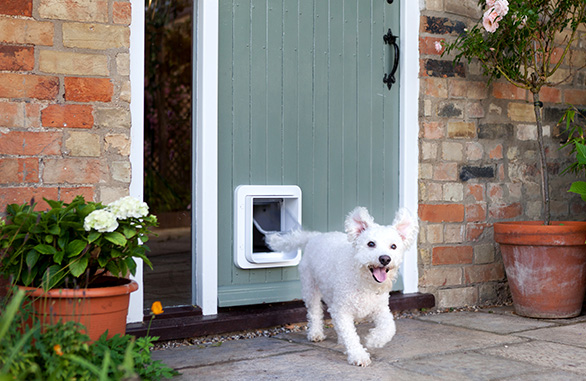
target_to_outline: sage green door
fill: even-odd
[[[219,234],[218,245],[219,307],[293,300],[301,297],[297,267],[243,270],[233,265],[234,191],[238,185],[298,185],[302,190],[302,215],[304,228],[319,231],[342,230],[345,216],[356,206],[366,206],[379,224],[391,223],[398,205],[399,131],[399,81],[389,90],[382,80],[385,73],[390,72],[394,57],[393,49],[382,40],[390,27],[395,35],[399,32],[399,0],[390,4],[385,0],[220,0],[219,59]]]

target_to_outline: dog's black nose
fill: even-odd
[[[385,255],[379,257],[379,262],[384,266],[388,265],[391,261],[391,258],[389,256]]]

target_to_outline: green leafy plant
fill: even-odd
[[[160,380],[164,378],[170,378],[180,373],[158,360],[152,360],[152,354],[151,350],[154,346],[154,342],[158,340],[158,337],[145,336],[137,339],[130,335],[116,335],[108,340],[105,333],[100,339],[92,344],[90,349],[94,355],[90,358],[84,358],[80,356],[72,357],[73,360],[83,367],[89,370],[92,374],[100,379],[108,380],[115,379],[126,379],[134,373],[141,380]],[[97,367],[96,363],[101,365]]]
[[[543,137],[543,124],[541,110],[540,91],[545,86],[553,87],[571,78],[571,74],[556,83],[551,79],[564,62],[568,62],[572,72],[571,47],[576,40],[578,27],[586,21],[586,2],[582,0],[518,0],[509,2],[505,0],[480,0],[478,3],[484,11],[482,18],[476,25],[459,36],[454,42],[446,44],[444,55],[456,51],[454,62],[458,63],[465,59],[469,62],[474,59],[478,60],[489,83],[496,79],[503,78],[517,87],[528,90],[532,93],[538,136],[542,193],[544,208],[544,224],[548,225],[550,221],[550,209],[549,186]]]
[[[5,308],[1,308],[0,323],[0,380],[139,380],[159,380],[172,377],[179,373],[160,361],[153,361],[151,351],[153,344],[158,338],[148,336],[137,339],[130,335],[116,335],[108,340],[106,333],[93,343],[88,343],[88,336],[82,333],[78,323],[69,322],[43,326],[42,331],[38,320],[29,321],[27,330],[23,330],[23,321],[28,321],[27,306],[23,304],[25,292],[19,289],[9,301]]]
[[[88,287],[97,282],[108,273],[115,276],[125,276],[129,272],[134,275],[136,270],[135,258],[141,258],[152,269],[152,264],[146,256],[147,246],[142,244],[148,240],[151,227],[157,225],[157,217],[149,214],[147,204],[130,197],[124,197],[106,206],[100,203],[86,201],[79,195],[70,203],[45,199],[51,208],[46,211],[34,211],[36,203],[18,205],[13,203],[7,207],[6,223],[0,224],[0,272],[11,277],[14,284],[44,288],[45,290],[58,287]]]
[[[560,122],[566,124],[565,132],[568,136],[568,140],[561,148],[571,146],[571,155],[573,155],[574,160],[562,173],[586,174],[586,132],[584,127],[586,124],[586,116],[575,107],[573,106],[567,109]],[[573,181],[568,192],[576,193],[580,195],[583,201],[586,201],[586,181]]]
[[[89,353],[89,346],[86,342],[88,337],[80,333],[76,323],[70,322],[65,324],[47,325],[43,331],[37,319],[32,318],[28,312],[29,306],[23,303],[25,292],[19,289],[10,300],[0,318],[0,375],[8,379],[39,380],[51,379],[56,380],[67,380],[87,374],[87,372],[78,372],[72,368],[70,362],[64,354],[85,352]]]
[[[0,309],[2,312],[0,315],[0,380],[11,380],[10,374],[19,374],[25,377],[30,372],[34,371],[30,355],[25,354],[30,345],[31,338],[39,329],[38,325],[33,327],[26,332],[19,334],[17,322],[19,321],[17,317],[23,302],[25,295],[24,291],[19,291],[9,302],[5,307]]]

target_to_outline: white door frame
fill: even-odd
[[[411,0],[401,0],[400,31],[400,46],[401,50],[400,63],[400,128],[399,201],[400,207],[406,207],[418,219],[418,188],[419,150],[418,146],[419,126],[419,25],[420,15],[419,2]],[[414,293],[419,291],[418,284],[419,279],[417,257],[418,259],[417,241],[405,255],[402,270],[404,285],[403,293]]]
[[[196,72],[196,92],[197,112],[195,128],[197,136],[196,141],[195,205],[196,247],[196,262],[195,275],[196,295],[195,304],[201,307],[203,315],[212,315],[217,313],[218,275],[218,247],[217,243],[218,203],[218,68],[219,20],[219,0],[197,0],[197,51],[194,58],[197,59]]]
[[[202,308],[203,315],[217,314],[218,232],[217,224],[218,218],[217,195],[218,177],[218,80],[219,0],[194,0],[198,2],[193,16],[197,18],[197,51],[193,54],[196,63],[194,108],[196,112],[194,127],[196,132],[195,151],[195,208],[194,213],[196,232],[194,241],[196,249],[195,303]],[[400,0],[401,13],[400,40],[401,53],[400,62],[400,179],[399,204],[417,215],[418,205],[418,143],[419,53],[418,46],[420,9],[418,1]],[[131,40],[130,46],[132,101],[131,155],[132,175],[130,194],[143,199],[143,138],[144,58],[144,3],[140,0],[131,0],[132,8]],[[406,255],[402,270],[405,294],[418,292],[417,246],[415,245]],[[128,321],[142,321],[143,307],[143,293],[136,292],[132,295]],[[140,286],[139,290],[143,289],[142,266],[140,262],[136,278]]]
[[[131,4],[130,47],[130,69],[131,101],[130,105],[131,121],[130,137],[131,141],[130,159],[131,167],[131,180],[129,194],[143,201],[144,193],[144,124],[143,118],[144,104],[144,85],[145,41],[144,37],[145,17],[144,0],[131,0]],[[143,267],[143,259],[136,259],[137,269],[134,278],[139,284],[139,289],[130,294],[130,302],[127,322],[142,322],[143,318],[144,298]]]

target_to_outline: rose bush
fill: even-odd
[[[577,30],[586,20],[586,0],[517,0],[510,3],[506,0],[481,0],[477,2],[483,11],[482,17],[471,29],[467,30],[451,43],[445,42],[445,49],[443,55],[455,53],[454,62],[478,60],[489,83],[497,79],[503,78],[518,87],[532,92],[539,147],[539,164],[541,172],[544,223],[548,225],[550,221],[550,212],[549,185],[543,137],[543,125],[541,109],[543,105],[540,99],[540,92],[543,87],[553,87],[570,79],[577,69],[584,67],[585,62],[579,62],[580,67],[573,67],[571,46],[577,41]],[[567,64],[568,75],[556,81],[554,75],[563,64]]]

